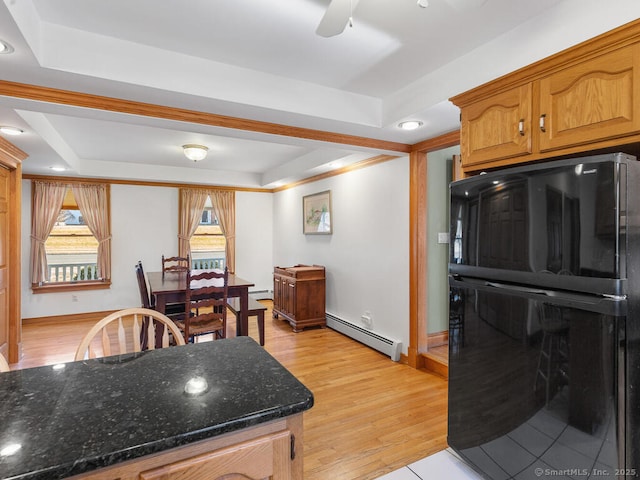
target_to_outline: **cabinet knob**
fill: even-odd
[[[524,119],[520,119],[518,126],[519,133],[522,137],[523,136],[525,135],[524,128]]]
[[[539,119],[539,125],[540,129],[542,132],[546,132],[546,124],[545,126],[546,120],[546,114],[542,114]]]

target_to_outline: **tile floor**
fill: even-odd
[[[419,480],[436,479],[459,480],[482,480],[482,477],[466,464],[451,450],[447,449],[439,452],[407,466],[378,478],[378,480]]]

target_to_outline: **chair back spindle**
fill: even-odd
[[[154,310],[142,308],[129,308],[112,313],[95,324],[83,338],[76,351],[75,360],[82,360],[86,358],[95,358],[99,355],[95,348],[95,338],[100,334],[100,343],[102,350],[102,356],[106,356],[151,350],[160,347],[164,348],[171,345],[170,333],[176,345],[185,345],[182,333],[178,327],[166,316]],[[162,334],[156,334],[156,325],[162,325]],[[112,331],[115,324],[115,333]]]
[[[191,266],[190,261],[189,254],[185,257],[176,256],[170,257],[166,257],[162,254],[162,269],[163,275],[168,272],[185,272],[189,271]]]
[[[1,353],[0,356],[0,373],[5,372],[9,372],[10,370],[9,364],[8,363],[4,356]]]
[[[184,317],[175,322],[183,332],[185,341],[193,341],[198,335],[213,334],[215,338],[226,338],[226,324],[228,289],[228,270],[226,267],[224,271],[210,270],[194,274],[187,270],[187,282],[185,312]]]

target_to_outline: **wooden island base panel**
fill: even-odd
[[[211,480],[239,478],[294,480],[303,478],[303,412],[313,406],[313,394],[249,336],[207,342],[171,347],[143,352],[12,371],[0,375],[0,395],[6,408],[0,423],[0,446],[19,445],[13,455],[3,457],[0,463],[0,477],[16,480],[135,480]]]
[[[282,317],[289,322],[295,332],[299,332],[308,327],[317,326],[326,327],[325,298],[325,267],[317,265],[296,265],[292,267],[274,267],[274,289],[273,312],[274,318]]]
[[[298,414],[281,420],[247,429],[243,431],[222,436],[183,447],[176,448],[154,455],[150,455],[89,473],[73,476],[68,480],[137,480],[208,479],[213,480],[233,478],[268,478],[279,479],[302,478],[302,414]]]

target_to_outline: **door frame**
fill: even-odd
[[[427,289],[427,216],[428,212],[427,197],[427,156],[429,152],[455,146],[460,144],[460,131],[458,130],[425,141],[414,145],[410,154],[409,209],[409,300],[409,308],[410,324],[408,354],[408,365],[414,368],[424,368],[425,361],[422,355],[428,347],[427,338],[427,300],[424,293]]]
[[[8,240],[9,244],[7,261],[8,269],[8,310],[9,332],[8,359],[9,363],[15,363],[19,361],[21,344],[21,258],[21,213],[22,183],[22,162],[27,158],[27,154],[0,136],[0,165],[9,170],[9,223]]]

